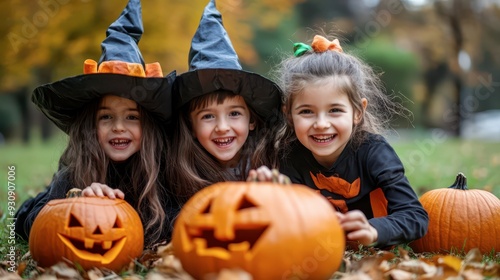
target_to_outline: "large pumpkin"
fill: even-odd
[[[307,187],[300,185],[281,185],[276,183],[238,182],[222,182],[205,188],[197,193],[184,205],[175,223],[172,241],[175,255],[179,258],[185,270],[197,279],[203,279],[206,274],[219,271],[224,268],[239,268],[251,273],[254,279],[287,279],[292,278],[327,279],[338,269],[343,257],[345,246],[344,232],[340,226],[333,207],[324,197]]]
[[[96,267],[105,267],[115,271],[119,271],[123,267],[142,254],[144,240],[142,223],[138,214],[126,201],[119,199],[112,199],[101,197],[75,197],[53,200],[47,203],[38,215],[34,222],[30,233],[29,244],[31,254],[34,260],[42,267],[48,267],[66,259],[81,266],[86,270]]]
[[[458,173],[455,183],[448,188],[431,190],[423,194],[420,199],[423,206],[429,214],[429,222],[428,233],[422,238],[409,244],[415,252],[437,252],[446,253],[452,251],[462,251],[467,252],[473,248],[477,248],[484,254],[490,253],[492,249],[500,250],[500,199],[488,191],[477,189],[468,190],[464,174]]]

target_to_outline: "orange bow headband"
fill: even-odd
[[[331,41],[320,35],[315,35],[312,42],[311,46],[303,43],[294,43],[294,55],[297,57],[301,56],[307,52],[312,51],[320,53],[330,50],[331,51],[343,52],[343,50],[338,39],[333,39],[335,40]]]

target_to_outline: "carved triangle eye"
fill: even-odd
[[[249,208],[257,207],[257,205],[249,200],[246,196],[243,196],[241,199],[239,206],[237,209],[237,210],[241,210]]]
[[[69,221],[68,226],[71,227],[83,227],[83,226],[79,220],[78,220],[71,212]]]
[[[118,216],[117,216],[115,220],[115,222],[113,226],[113,228],[122,228],[123,226],[121,221]]]
[[[213,200],[210,200],[206,207],[205,207],[201,213],[202,214],[206,214],[210,213],[212,204],[213,202]]]

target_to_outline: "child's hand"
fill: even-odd
[[[89,197],[95,196],[102,197],[106,196],[110,198],[110,199],[121,198],[119,199],[124,199],[124,194],[121,190],[117,189],[113,189],[108,186],[107,185],[94,182],[89,186],[85,188],[82,192],[82,196]]]
[[[247,181],[268,182],[275,182],[281,184],[291,184],[289,177],[283,174],[282,174],[276,169],[271,170],[266,166],[263,165],[255,170],[255,169],[250,170],[248,176]]]
[[[369,224],[367,219],[363,212],[359,210],[353,210],[343,214],[337,211],[337,216],[342,227],[347,234],[346,235],[347,240],[357,241],[361,244],[366,246],[372,244],[377,241],[378,237],[378,233],[376,229]]]

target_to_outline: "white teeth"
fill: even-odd
[[[114,139],[109,142],[113,145],[125,145],[129,143],[130,142],[132,141],[125,139]]]
[[[230,144],[233,140],[235,138],[231,137],[228,137],[230,138],[221,138],[212,140],[217,144],[220,145],[225,145]]]
[[[328,136],[324,135],[322,136],[312,136],[313,139],[318,142],[322,143],[327,142],[333,139],[335,137],[332,135]]]

